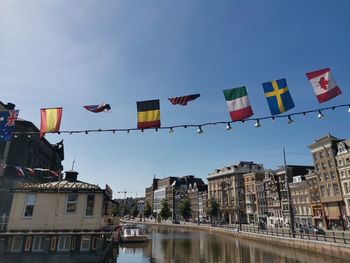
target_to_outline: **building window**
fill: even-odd
[[[77,209],[77,203],[78,195],[76,194],[68,194],[66,204],[66,211],[64,212],[69,213],[75,213]]]
[[[343,164],[342,160],[338,160],[338,166],[342,166]]]
[[[333,150],[329,149],[327,151],[327,157],[332,157],[332,151]]]
[[[325,187],[323,186],[320,187],[321,195],[323,197],[325,197]]]
[[[76,236],[73,236],[72,239],[71,249],[73,252],[76,248],[76,240],[77,240]]]
[[[343,183],[344,194],[348,194],[349,193],[348,184],[346,181],[345,183]]]
[[[45,236],[34,236],[33,243],[32,251],[37,252],[42,251],[44,250],[44,246],[46,238]]]
[[[324,175],[324,180],[329,180],[329,176],[328,172],[326,172],[322,175]]]
[[[55,236],[51,238],[50,249],[50,251],[55,251],[56,250],[57,236]]]
[[[14,236],[12,239],[11,248],[11,252],[20,252],[22,247],[23,239],[23,237],[21,236]]]
[[[313,155],[315,161],[317,161],[318,160],[317,155],[315,152]]]
[[[95,195],[91,194],[89,194],[88,196],[87,194],[86,208],[85,215],[88,216],[93,216],[94,209],[94,205]]]
[[[336,175],[334,171],[330,171],[330,176],[333,181],[336,177]]]
[[[26,197],[25,209],[24,213],[24,217],[32,217],[35,203],[36,197],[36,195],[34,194],[28,194]]]
[[[326,188],[327,196],[331,196],[331,185],[329,184],[328,183]]]
[[[340,195],[340,190],[338,184],[333,184],[333,188],[334,194],[335,196]]]
[[[319,174],[319,181],[321,181],[322,183],[323,179],[323,175],[321,174]]]
[[[319,155],[319,156],[321,160],[324,156],[323,157],[323,152],[321,151],[320,150]]]
[[[345,172],[343,171],[340,172],[341,174],[342,179],[344,176],[345,178]]]
[[[30,236],[26,237],[26,238],[24,250],[25,251],[27,252],[30,251],[32,241],[32,237]]]
[[[88,235],[83,235],[81,238],[80,251],[90,251],[90,247],[91,237]]]
[[[70,250],[71,240],[71,236],[60,236],[58,240],[58,244],[57,251],[68,251]]]
[[[92,241],[91,250],[95,251],[97,248],[97,244],[98,236],[97,238],[96,236],[92,238]]]
[[[333,161],[329,160],[328,159],[328,164],[329,168],[333,168]]]

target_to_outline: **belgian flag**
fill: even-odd
[[[138,123],[137,126],[138,129],[157,128],[161,127],[160,126],[160,104],[159,100],[150,100],[148,101],[143,101],[137,102]]]

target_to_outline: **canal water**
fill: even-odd
[[[311,252],[275,246],[272,246],[268,244],[251,241],[238,239],[231,237],[201,231],[197,232],[176,228],[159,227],[150,227],[148,232],[151,239],[144,244],[129,244],[120,246],[116,256],[116,262],[121,263],[205,263],[256,263],[264,262],[269,263],[273,262],[298,263],[338,263],[350,262],[350,259],[344,259],[316,254]]]

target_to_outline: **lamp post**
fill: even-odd
[[[238,174],[237,172],[238,166],[235,165],[234,167],[235,171],[235,181],[236,191],[237,207],[238,213],[237,211],[238,216],[239,230],[240,231],[242,230],[241,217],[240,199],[240,195],[238,179]]]
[[[295,228],[294,215],[294,211],[291,196],[290,189],[288,181],[286,161],[285,153],[285,149],[283,147],[284,168],[285,174],[285,185],[287,193],[288,202],[289,206],[290,220],[291,229],[293,238],[295,238]]]

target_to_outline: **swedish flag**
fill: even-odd
[[[289,110],[295,107],[294,103],[291,96],[287,86],[286,79],[278,79],[280,80],[275,80],[268,82],[266,82],[262,84],[264,89],[265,95],[272,115],[275,115],[280,114]]]

